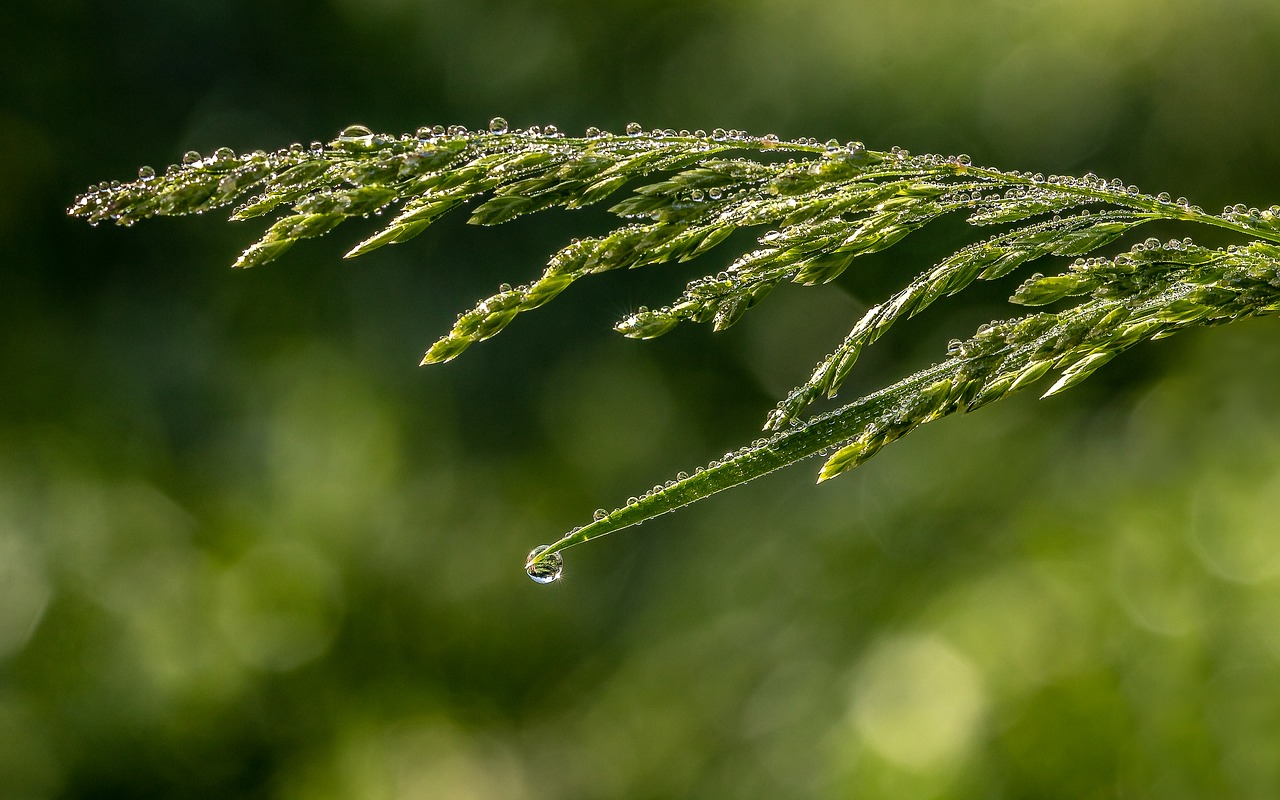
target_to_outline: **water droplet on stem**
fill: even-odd
[[[548,549],[550,545],[539,545],[530,552],[526,560],[526,572],[532,580],[540,584],[546,584],[551,583],[561,578],[563,571],[563,558],[559,552],[553,553],[541,560],[535,562],[535,558]]]

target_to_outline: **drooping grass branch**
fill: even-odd
[[[239,155],[224,148],[205,158],[193,152],[159,176],[145,167],[134,182],[102,184],[78,198],[69,213],[91,221],[129,225],[141,219],[233,207],[232,220],[245,220],[286,210],[234,264],[249,268],[276,259],[298,240],[323,235],[347,219],[395,209],[387,224],[347,253],[350,258],[412,237],[454,208],[469,207],[471,223],[490,225],[554,207],[575,208],[601,202],[629,186],[632,192],[610,208],[625,222],[606,235],[576,240],[552,255],[541,277],[525,285],[503,286],[459,319],[425,354],[423,364],[448,361],[589,275],[614,269],[687,261],[713,250],[737,229],[763,229],[756,249],[738,256],[721,272],[695,279],[669,305],[629,315],[615,328],[640,340],[659,336],[684,321],[727,328],[783,281],[812,285],[833,281],[860,255],[884,250],[938,217],[960,212],[975,226],[1002,226],[999,231],[924,269],[898,293],[868,310],[831,354],[767,416],[765,437],[689,475],[683,473],[531,554],[525,568],[543,583],[559,576],[563,549],[656,516],[819,453],[826,455],[819,481],[845,472],[925,422],[987,404],[1057,372],[1045,397],[1075,385],[1122,351],[1187,327],[1218,324],[1280,310],[1280,206],[1263,211],[1235,205],[1214,216],[1187,202],[1095,177],[1045,176],[974,166],[969,158],[873,151],[856,142],[783,141],[731,131],[645,131],[633,123],[623,135],[590,129],[583,137],[565,137],[552,127],[513,130],[496,118],[486,131],[436,127],[394,138],[352,125],[330,143]],[[1060,304],[1062,308],[983,325],[968,341],[953,341],[944,360],[837,410],[802,421],[803,409],[820,396],[835,396],[862,351],[896,323],[979,280],[994,280],[1048,256],[1074,258],[1060,274],[1030,276],[1010,299],[1021,306]],[[1244,234],[1246,241],[1220,250],[1200,247],[1191,240],[1146,240],[1108,258],[1086,257],[1150,221],[1196,222]]]

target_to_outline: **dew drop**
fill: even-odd
[[[350,139],[363,137],[372,135],[372,130],[366,126],[358,124],[353,124],[342,129],[339,134],[339,138]]]
[[[149,166],[143,166],[139,168],[138,173],[139,178],[143,180],[150,180],[155,177],[156,173],[153,167]]]
[[[637,122],[632,122],[627,124],[626,129],[625,129],[628,136],[639,136],[643,131],[642,126]]]
[[[599,128],[593,126],[587,128],[585,134],[586,138],[598,138],[603,134]]]
[[[499,116],[491,119],[488,124],[488,129],[491,133],[500,134],[506,133],[508,129],[508,121],[504,118]]]
[[[189,165],[198,162],[201,158],[201,154],[197,151],[191,150],[184,153],[182,160],[183,164]]]
[[[559,552],[553,553],[543,560],[534,563],[534,559],[549,548],[549,545],[539,545],[530,552],[526,560],[526,572],[533,581],[540,584],[549,584],[561,578],[563,571],[563,558]]]
[[[593,519],[597,521],[602,520],[608,516],[608,511],[603,508],[597,508],[593,514]]]
[[[712,131],[711,138],[715,141],[723,141],[728,138],[728,134],[724,128],[717,128]]]

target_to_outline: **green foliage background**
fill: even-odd
[[[672,294],[689,277],[678,268],[602,276],[445,367],[414,369],[423,347],[498,282],[529,279],[567,238],[604,229],[603,212],[555,213],[481,231],[450,218],[412,243],[341,263],[357,232],[301,244],[272,266],[234,275],[225,268],[258,229],[201,219],[158,221],[131,231],[86,228],[62,210],[88,183],[226,144],[240,150],[327,138],[352,121],[390,132],[506,116],[514,125],[724,127],[958,154],[1007,168],[1111,175],[1215,209],[1226,202],[1265,206],[1280,201],[1280,7],[1271,2],[762,0],[706,2],[273,2],[208,4],[21,0],[0,36],[0,584],[0,795],[7,797],[553,798],[780,797],[1271,797],[1280,782],[1280,421],[1280,356],[1271,319],[1194,332],[1122,356],[1077,390],[1042,403],[1029,394],[921,430],[848,476],[817,488],[802,466],[569,554],[565,580],[541,589],[522,574],[524,553],[606,506],[753,437],[765,413],[888,287],[959,245],[965,226],[917,236],[820,289],[786,288],[724,335],[690,328],[644,344],[608,332],[617,316]],[[846,396],[937,359],[946,341],[1005,311],[1016,278],[932,309],[869,352]]]

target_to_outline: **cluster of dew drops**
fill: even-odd
[[[766,148],[784,146],[816,147],[821,145],[816,138],[800,138],[790,141],[784,141],[775,134],[753,136],[741,130],[717,128],[709,132],[700,129],[696,131],[655,128],[648,132],[639,122],[630,122],[623,128],[627,137],[641,137],[647,135],[656,139],[683,139],[706,140],[718,142],[735,141],[758,144]],[[504,117],[495,117],[488,123],[488,132],[495,135],[512,134],[558,138],[564,135],[553,125],[542,127],[534,125],[526,129],[512,129]],[[826,143],[825,148],[829,153],[844,149],[863,150],[861,143],[852,142],[843,146],[833,139]],[[614,135],[593,125],[585,130],[585,138],[590,139],[606,138]],[[455,126],[446,130],[450,135],[465,135],[469,133],[465,128]]]

